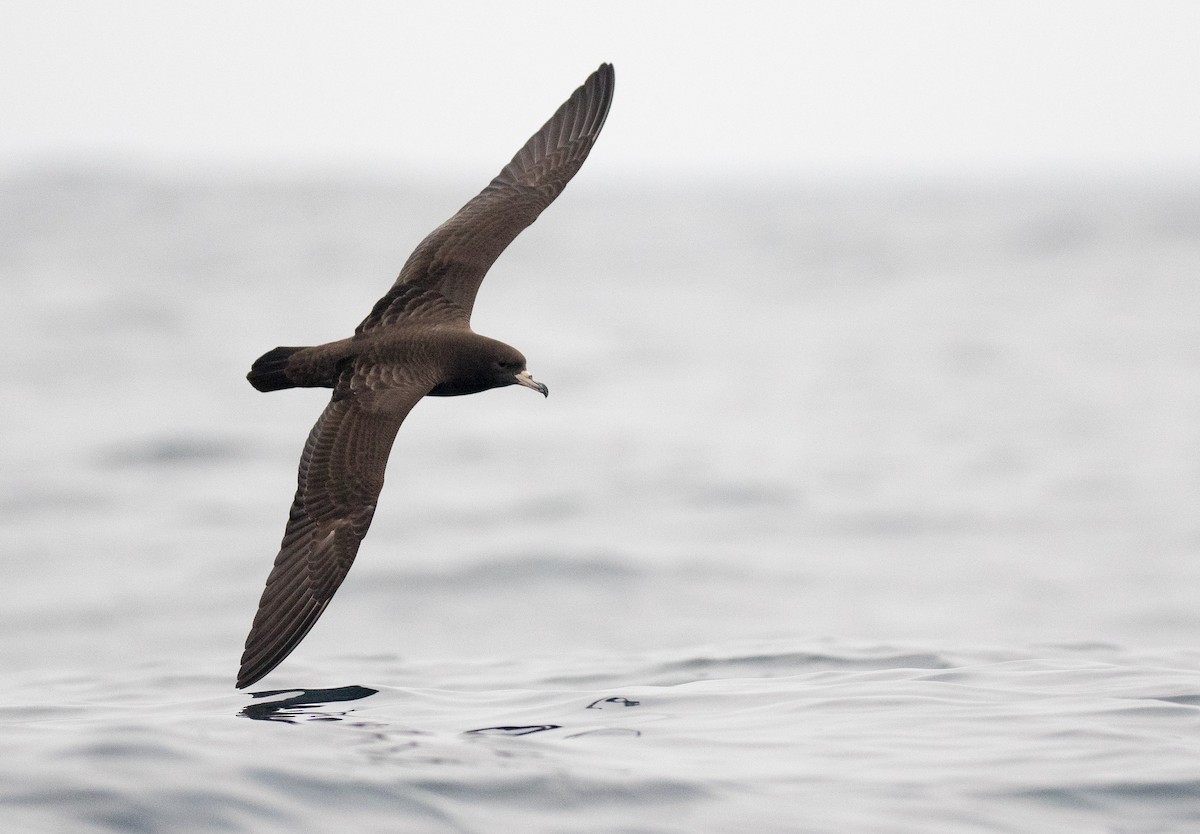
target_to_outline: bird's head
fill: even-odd
[[[496,340],[470,333],[464,338],[449,365],[450,374],[429,392],[429,396],[458,396],[511,385],[521,385],[548,396],[548,390],[546,386],[534,380],[527,369],[525,356],[512,347]]]
[[[503,343],[495,342],[496,348],[490,358],[489,371],[495,381],[495,387],[515,384],[523,386],[539,392],[544,396],[548,396],[548,389],[545,385],[534,380],[527,368],[526,359],[519,351]]]

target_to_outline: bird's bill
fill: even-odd
[[[517,384],[534,390],[539,392],[544,396],[548,397],[548,389],[545,385],[534,380],[529,371],[526,370],[519,373],[514,376],[514,380]]]

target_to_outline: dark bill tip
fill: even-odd
[[[534,380],[528,370],[520,372],[514,376],[515,383],[539,392],[545,397],[548,397],[548,388],[543,384]]]

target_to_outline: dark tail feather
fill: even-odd
[[[288,376],[287,369],[290,360],[293,354],[307,348],[301,347],[277,347],[263,355],[253,363],[251,371],[247,375],[247,379],[257,390],[265,392],[297,387],[295,382]]]

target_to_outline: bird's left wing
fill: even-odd
[[[495,259],[559,194],[584,163],[605,122],[611,104],[615,83],[612,65],[602,64],[528,141],[486,188],[422,241],[408,259],[391,290],[380,300],[356,332],[363,333],[407,318],[467,326],[479,286]]]

